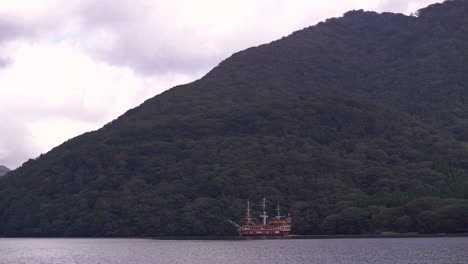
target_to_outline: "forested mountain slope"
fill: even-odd
[[[294,33],[280,40],[234,54],[198,81],[174,88],[149,100],[100,129],[72,139],[39,158],[30,161],[0,180],[0,234],[15,236],[149,236],[172,235],[228,235],[236,232],[225,219],[242,220],[246,199],[255,200],[265,195],[273,202],[279,201],[293,216],[293,231],[297,234],[342,234],[377,233],[386,231],[435,233],[468,231],[468,146],[468,104],[468,18],[468,1],[454,0],[420,10],[417,16],[355,11]]]

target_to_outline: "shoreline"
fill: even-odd
[[[375,234],[353,235],[294,235],[273,237],[271,236],[247,237],[237,236],[180,236],[158,237],[0,237],[0,239],[139,239],[162,240],[210,240],[214,241],[218,240],[220,241],[224,240],[228,241],[237,240],[263,240],[290,239],[294,240],[299,239],[351,239],[394,238],[439,238],[462,237],[468,237],[468,233],[452,234],[426,234],[408,233],[406,234]]]
[[[264,240],[287,239],[357,239],[380,238],[439,238],[462,237],[468,237],[468,233],[454,234],[422,234],[410,233],[408,234],[376,234],[354,235],[298,235],[280,236],[276,237],[272,236],[261,236],[257,237],[253,236],[246,237],[238,236],[217,236],[185,237],[150,237],[147,239],[162,240]]]

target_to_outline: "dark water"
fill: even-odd
[[[235,264],[240,263],[256,264],[263,263],[282,263],[293,264],[312,263],[331,264],[376,263],[383,264],[387,263],[462,264],[468,264],[468,237],[460,238],[396,238],[374,239],[324,239],[250,240],[215,241],[199,240],[177,240],[123,239],[0,239],[0,264],[18,264],[40,264],[71,263],[90,264],[133,263],[140,264],[159,263],[163,264],[186,263],[204,264],[227,263]]]

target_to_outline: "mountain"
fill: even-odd
[[[147,101],[96,131],[81,135],[26,163],[0,180],[0,234],[4,236],[159,236],[182,235],[232,235],[236,232],[226,219],[243,220],[245,202],[258,200],[265,195],[273,208],[277,200],[293,217],[293,232],[297,234],[356,234],[388,232],[455,233],[468,231],[468,147],[467,143],[468,111],[466,100],[468,96],[467,62],[468,56],[468,6],[466,0],[455,0],[433,5],[419,11],[416,17],[397,14],[353,11],[302,30],[276,41],[236,53],[221,63],[201,79],[189,84],[175,87]]]
[[[10,171],[10,169],[2,165],[0,165],[0,176],[3,176]]]

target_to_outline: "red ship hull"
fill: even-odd
[[[291,228],[291,220],[289,217],[283,220],[274,220],[270,221],[265,225],[261,225],[251,224],[243,225],[239,230],[240,235],[245,236],[286,236],[290,234]]]
[[[288,236],[290,232],[288,231],[275,231],[263,230],[255,231],[247,230],[243,230],[239,233],[243,236]]]

